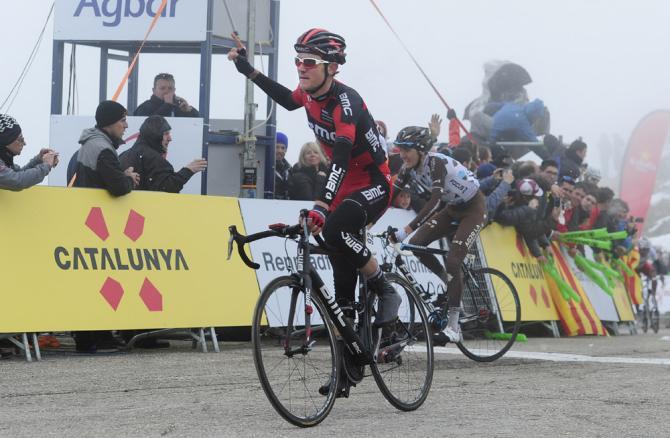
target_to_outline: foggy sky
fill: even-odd
[[[493,59],[506,59],[523,65],[530,73],[534,82],[527,87],[530,98],[542,98],[552,113],[552,132],[570,141],[581,135],[591,147],[587,160],[597,158],[595,147],[601,134],[617,134],[626,140],[637,123],[648,112],[670,106],[670,86],[667,79],[670,61],[669,1],[594,0],[422,1],[377,0],[381,8],[451,106],[461,115],[465,106],[480,94],[484,62]],[[432,112],[447,112],[367,0],[283,0],[281,4],[279,81],[291,89],[297,85],[292,46],[297,36],[310,27],[323,27],[343,35],[348,43],[348,58],[338,79],[360,92],[374,116],[387,122],[392,137],[405,125],[426,124]],[[0,101],[5,98],[24,65],[46,17],[51,2],[45,0],[1,1],[0,32],[3,43],[3,61],[0,70]],[[29,144],[17,162],[24,163],[48,142],[51,68],[52,30],[51,22],[37,57],[9,113],[18,119]],[[150,97],[153,75],[169,70],[177,77],[177,93],[198,107],[198,56],[148,56],[141,58],[139,102]],[[244,80],[223,56],[213,62],[212,89],[212,117],[241,118],[243,113]],[[97,104],[98,60],[96,49],[79,48],[78,56],[79,114],[93,114]],[[289,160],[294,162],[301,144],[314,138],[306,125],[304,110],[289,112],[278,108],[278,129],[289,135]],[[122,63],[116,63],[109,76],[109,96],[113,93],[126,69]],[[264,119],[265,97],[257,87],[258,119]],[[441,139],[446,139],[446,121]]]

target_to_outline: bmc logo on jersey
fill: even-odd
[[[334,163],[333,162],[330,174],[326,183],[326,191],[325,196],[327,200],[332,201],[334,194],[337,190],[337,187],[344,171],[345,170]]]
[[[137,18],[145,15],[154,18],[162,2],[161,0],[80,0],[73,16],[78,17],[84,14],[92,13],[95,17],[105,17],[112,21],[102,21],[103,26],[108,27],[114,27],[118,26],[123,18]],[[160,17],[175,17],[176,13],[176,5],[179,0],[168,0],[167,4]]]
[[[380,147],[381,146],[380,139],[376,133],[375,132],[373,128],[371,128],[365,133],[365,137],[368,142],[371,146],[373,150],[373,154],[374,152],[375,154]]]
[[[344,114],[351,117],[353,114],[351,107],[351,103],[346,93],[346,92],[339,95],[340,102],[342,106],[342,110]]]
[[[328,130],[328,129],[321,126],[317,124],[312,122],[308,122],[309,129],[312,129],[316,136],[330,141],[334,143],[335,141],[336,133]]]

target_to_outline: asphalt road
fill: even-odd
[[[502,437],[525,436],[670,436],[670,329],[657,334],[596,338],[591,337],[563,339],[535,338],[517,345],[509,355],[492,364],[477,364],[450,350],[438,349],[435,374],[430,396],[422,408],[409,414],[397,411],[384,400],[371,377],[352,390],[351,398],[338,400],[329,417],[319,426],[305,430],[292,427],[275,413],[258,385],[249,344],[222,344],[221,354],[193,352],[187,342],[174,342],[170,350],[92,356],[58,353],[47,354],[42,362],[29,364],[17,358],[0,361],[0,437],[40,436],[153,437],[266,436],[271,437],[394,436],[489,436]]]

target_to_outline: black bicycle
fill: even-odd
[[[455,345],[470,359],[480,362],[491,362],[503,356],[516,341],[521,322],[521,310],[518,294],[512,282],[500,271],[488,267],[472,268],[475,256],[469,253],[462,266],[463,278],[462,312],[459,319],[463,340]],[[434,254],[444,256],[449,252],[440,249],[408,244],[396,244],[389,238],[395,230],[390,226],[387,231],[373,236],[381,240],[384,250],[382,268],[388,273],[387,277],[391,283],[409,285],[421,299],[426,309],[432,330],[436,333],[442,331],[447,325],[447,317],[446,294],[432,294],[416,281],[403,257],[417,253]]]
[[[235,226],[230,226],[229,257],[236,242],[239,255],[247,266],[258,270],[259,265],[251,261],[244,250],[244,244],[270,237],[280,237],[297,241],[297,258],[292,274],[275,278],[262,291],[256,306],[252,323],[252,342],[255,366],[264,392],[277,412],[290,423],[303,427],[315,426],[329,414],[337,397],[349,395],[349,387],[354,386],[365,377],[365,366],[369,366],[374,379],[385,398],[395,407],[404,411],[412,411],[421,406],[426,399],[432,382],[433,370],[433,350],[427,316],[419,298],[411,287],[395,286],[403,298],[398,320],[380,329],[374,325],[376,295],[369,293],[365,282],[359,277],[358,301],[342,307],[325,285],[316,271],[311,260],[313,254],[335,254],[319,236],[314,236],[319,246],[309,243],[310,234],[306,225],[287,226],[283,224],[270,225],[269,230],[246,236],[239,234]],[[305,225],[307,210],[300,213]]]

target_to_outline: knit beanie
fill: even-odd
[[[22,131],[20,126],[14,118],[8,115],[4,114],[0,114],[0,147],[6,146],[14,142],[18,138]]]
[[[277,131],[276,134],[276,143],[279,143],[284,144],[288,149],[288,139],[286,135],[284,133]]]
[[[127,115],[127,111],[125,107],[117,102],[108,100],[100,103],[97,108],[95,116],[96,122],[96,127],[103,128],[113,124],[117,122]]]

